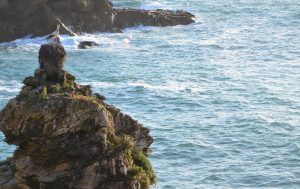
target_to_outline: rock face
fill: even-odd
[[[149,134],[149,130],[129,116],[122,113],[116,108],[105,103],[103,96],[93,93],[90,87],[81,85],[75,83],[75,77],[63,70],[61,65],[58,69],[57,79],[53,78],[53,71],[37,68],[33,77],[29,77],[24,80],[25,85],[18,96],[10,101],[0,113],[0,129],[4,134],[6,143],[17,145],[17,149],[12,157],[0,163],[0,188],[37,189],[139,189],[149,188],[149,185],[155,182],[155,176],[147,157],[148,152],[153,140]],[[56,44],[42,46],[40,52],[40,65],[46,66],[54,61],[64,60],[64,56],[54,60],[50,55],[61,53],[61,46]]]
[[[151,11],[132,9],[117,9],[113,8],[111,3],[107,0],[8,0],[0,0],[0,42],[9,41],[29,35],[40,36],[52,33],[56,28],[57,24],[66,25],[76,33],[89,32],[117,32],[126,27],[136,26],[141,24],[146,25],[163,26],[183,24],[189,24],[194,22],[194,15],[183,11],[169,11],[159,10]],[[65,29],[60,32],[69,34],[71,33]]]

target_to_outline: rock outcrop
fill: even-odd
[[[155,175],[147,158],[149,147],[153,141],[148,129],[129,116],[122,113],[115,107],[104,102],[104,97],[98,94],[94,94],[89,86],[75,84],[75,77],[63,70],[64,53],[62,46],[56,44],[42,45],[40,52],[40,68],[35,71],[34,76],[28,77],[24,80],[24,86],[18,96],[10,101],[0,113],[0,130],[4,133],[6,142],[18,146],[12,157],[0,163],[0,188],[38,189],[145,189],[155,182]],[[49,64],[55,65],[55,69],[45,69]]]
[[[0,42],[9,41],[29,35],[38,36],[46,35],[51,33],[56,29],[56,25],[59,24],[67,26],[70,30],[65,29],[60,32],[73,35],[76,33],[79,34],[83,32],[120,32],[122,28],[140,25],[169,26],[181,24],[189,24],[194,22],[194,15],[184,11],[172,11],[156,10],[152,11],[132,9],[115,9],[110,1],[106,0],[8,0],[0,0]]]
[[[127,9],[114,9],[115,13],[117,14],[117,18],[115,23],[118,28],[134,27],[139,25],[150,26],[169,26],[182,25],[186,25],[190,24],[194,22],[194,15],[185,11],[174,11],[158,9],[159,10],[147,10]]]

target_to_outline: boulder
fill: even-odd
[[[13,156],[5,161],[0,162],[0,188],[35,189],[99,189],[103,188],[112,189],[147,189],[155,180],[155,175],[147,158],[153,139],[149,134],[149,130],[132,118],[113,106],[105,103],[102,95],[93,93],[90,86],[80,85],[75,82],[75,77],[65,71],[60,67],[56,67],[59,71],[64,72],[64,80],[42,76],[48,73],[38,67],[34,75],[24,80],[25,85],[18,96],[10,101],[0,113],[0,130],[5,134],[5,141],[18,147]],[[57,47],[57,55],[61,52],[61,47]]]
[[[46,44],[42,45],[39,51],[39,61],[40,69],[44,70],[45,74],[45,78],[43,79],[50,79],[56,81],[62,81],[64,80],[64,76],[60,73],[62,71],[64,64],[66,56],[66,53],[64,49],[61,45],[53,43],[49,44]]]
[[[91,41],[83,41],[79,43],[78,46],[79,49],[87,49],[93,47],[99,46],[99,44],[95,42]]]

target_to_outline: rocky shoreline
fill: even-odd
[[[9,41],[30,35],[35,36],[41,36],[46,35],[52,32],[56,29],[56,25],[60,24],[67,27],[68,29],[61,30],[61,33],[73,35],[76,34],[96,32],[121,32],[123,28],[141,25],[150,26],[169,26],[190,24],[194,22],[194,15],[185,11],[155,10],[121,9],[114,8],[111,2],[107,0],[0,0],[0,42]]]
[[[113,106],[105,103],[102,95],[92,92],[91,87],[87,85],[80,85],[75,82],[75,77],[62,69],[66,56],[63,46],[56,44],[41,45],[39,56],[40,67],[35,71],[34,75],[24,79],[24,86],[18,96],[10,101],[0,113],[0,130],[4,133],[6,142],[18,146],[13,156],[5,161],[0,162],[0,189],[7,189],[125,189],[147,189],[156,179],[150,163],[147,158],[153,139],[150,135],[149,130],[132,118]]]

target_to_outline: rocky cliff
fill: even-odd
[[[110,1],[106,0],[0,0],[0,42],[9,41],[29,35],[40,36],[51,33],[55,30],[58,23],[71,29],[74,33],[70,33],[67,29],[60,32],[70,34],[86,32],[120,32],[122,28],[140,25],[166,26],[184,24],[189,24],[194,22],[194,15],[184,11],[177,11],[155,10],[151,11],[132,9],[115,9]]]
[[[39,189],[145,189],[155,182],[155,176],[147,157],[149,147],[153,141],[148,129],[129,116],[122,113],[116,108],[104,102],[104,97],[99,94],[94,94],[89,86],[80,85],[75,82],[75,77],[63,70],[63,66],[65,58],[65,52],[62,46],[56,44],[42,45],[39,54],[40,68],[35,71],[34,76],[28,77],[24,80],[24,86],[18,96],[10,101],[0,113],[0,130],[4,133],[6,142],[18,146],[12,157],[0,163],[0,188]]]

